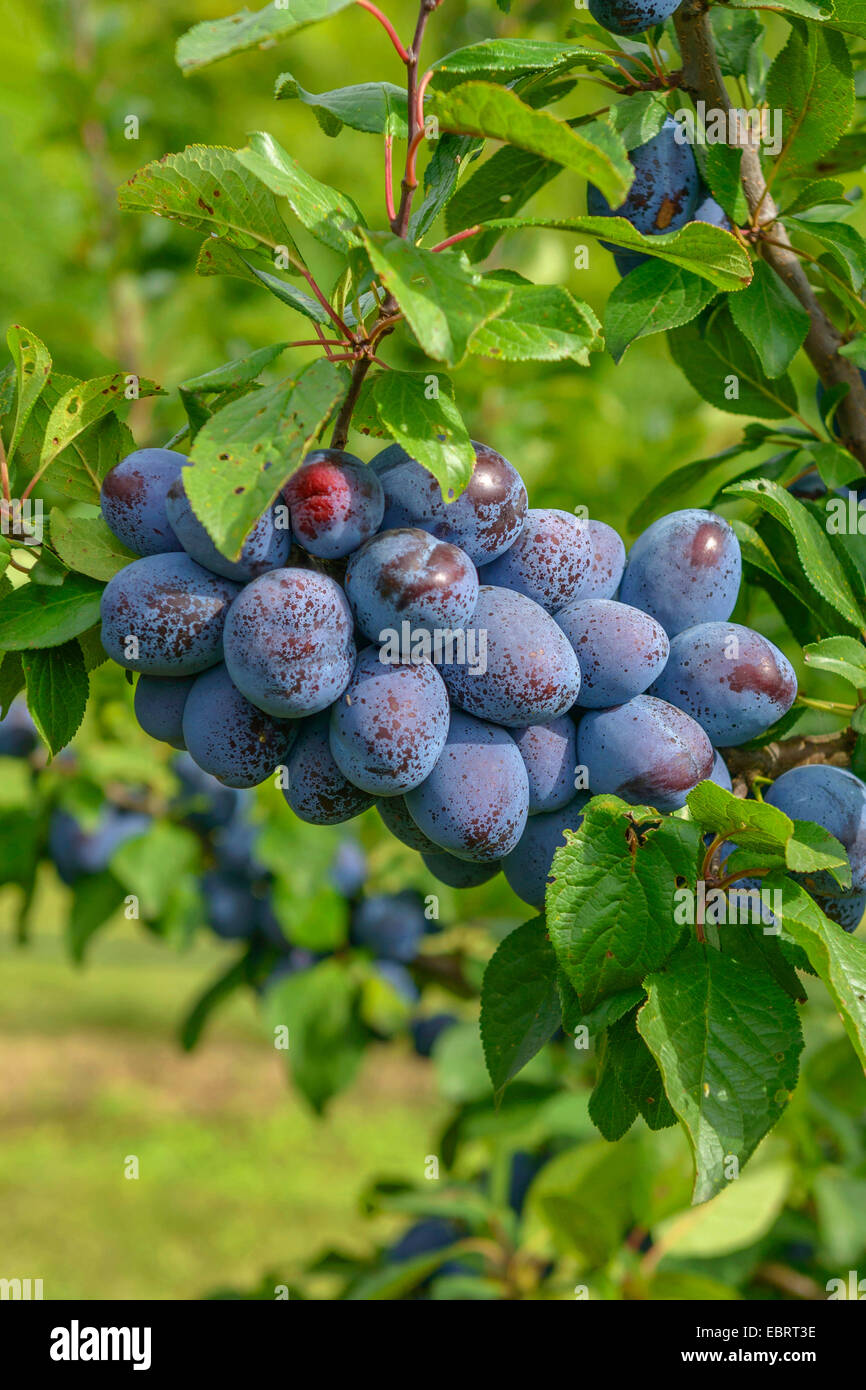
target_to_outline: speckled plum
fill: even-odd
[[[335,449],[319,449],[310,454],[284,486],[283,495],[289,508],[293,532],[297,543],[310,554],[327,559],[341,558],[355,550],[377,531],[382,523],[385,501],[381,483],[375,472],[350,453]]]
[[[109,581],[101,597],[102,643],[109,656],[124,667],[151,675],[171,677],[197,674],[222,660],[222,637],[228,609],[239,592],[239,585],[204,569],[183,553],[149,555],[128,565]]]
[[[731,776],[727,766],[721,754],[716,750],[712,771],[709,778],[713,782],[729,792],[733,791]]]
[[[726,212],[707,189],[701,188],[699,195],[699,201],[691,220],[717,226],[728,231],[732,231],[732,224]]]
[[[648,614],[627,604],[610,599],[588,599],[575,602],[556,615],[556,620],[573,646],[580,666],[581,682],[577,703],[581,708],[603,708],[624,703],[647,690],[663,669],[668,658],[670,643],[662,626]]]
[[[714,751],[707,735],[700,725],[681,710],[649,695],[638,695],[629,702],[610,709],[588,711],[578,725],[578,762],[588,769],[589,784],[593,794],[612,793],[633,804],[648,804],[661,811],[671,811],[683,807],[688,793],[701,781],[709,778],[713,768]]]
[[[277,721],[247,700],[232,682],[223,664],[199,676],[187,698],[183,718],[183,734],[187,750],[197,765],[229,787],[245,788],[258,785],[270,776],[277,765],[283,763],[297,731],[295,726]]]
[[[469,629],[477,635],[479,656],[482,652],[481,639],[486,640],[486,669],[480,670],[483,663],[442,665],[442,673],[453,703],[477,717],[508,726],[520,727],[550,721],[572,708],[580,688],[580,668],[572,646],[552,616],[526,596],[504,588],[482,585]]]
[[[520,898],[531,906],[539,909],[543,907],[553,859],[557,848],[565,844],[565,830],[577,831],[582,823],[584,808],[590,798],[588,793],[573,793],[569,802],[555,811],[530,817],[519,843],[503,861],[502,870],[509,885]]]
[[[517,539],[525,523],[528,504],[525,485],[514,467],[502,456],[484,444],[474,443],[476,462],[467,487],[456,500],[444,501],[438,481],[398,445],[391,445],[375,457],[370,464],[381,480],[385,495],[384,528],[419,527],[440,539],[456,545],[466,552],[477,566],[489,563],[505,552]]]
[[[165,678],[142,675],[137,682],[134,698],[134,711],[139,724],[144,731],[153,738],[181,750],[185,748],[182,726],[183,713],[187,697],[195,681],[196,676]]]
[[[528,813],[529,789],[527,772],[516,743],[504,729],[453,710],[447,743],[428,779],[406,795],[406,806],[421,830],[442,849],[460,858],[489,863],[500,859],[516,845],[524,829]]]
[[[277,522],[279,518],[273,509],[268,509],[255,524],[245,541],[238,561],[231,561],[218,550],[201,521],[197,518],[188,501],[182,476],[175,479],[167,492],[166,509],[172,529],[186,552],[198,563],[212,572],[243,583],[255,578],[270,570],[284,566],[288,558],[291,544],[291,528],[287,525],[279,526]]]
[[[499,863],[481,863],[460,859],[443,851],[425,852],[421,856],[427,869],[438,880],[455,889],[466,889],[478,886],[491,880],[500,870]]]
[[[571,800],[575,793],[576,747],[576,727],[570,716],[562,716],[548,723],[513,729],[513,736],[525,764],[529,781],[529,816],[559,810]]]
[[[331,710],[330,734],[332,755],[341,771],[353,784],[376,796],[404,794],[425,780],[444,748],[448,732],[450,709],[444,682],[433,664],[395,665],[381,662],[378,648],[368,647],[359,654],[351,681]]]
[[[737,537],[728,522],[716,514],[705,510],[689,509],[669,514],[657,520],[638,537],[630,552],[620,588],[620,599],[649,613],[660,622],[670,638],[695,624],[728,619],[735,605],[741,580],[741,555]]]
[[[345,588],[359,627],[368,639],[377,642],[385,629],[401,631],[402,622],[409,622],[412,628],[428,631],[464,628],[474,611],[478,594],[478,573],[468,555],[457,546],[441,541],[416,526],[379,532],[350,557],[346,573]]]
[[[377,809],[384,824],[394,837],[413,850],[423,853],[439,853],[439,847],[426,835],[422,832],[411,816],[402,796],[388,796],[377,801]]]
[[[675,12],[682,0],[589,0],[589,10],[594,19],[606,30],[621,36],[627,36],[640,33],[662,22]]]
[[[866,891],[861,890],[833,898],[828,897],[816,899],[822,911],[846,932],[850,934],[857,930],[866,912]]]
[[[593,561],[589,572],[574,598],[614,598],[621,582],[626,560],[626,553],[624,543],[616,530],[603,522],[591,519],[586,522],[593,551]]]
[[[182,546],[169,521],[166,504],[168,490],[188,460],[184,455],[168,449],[150,448],[135,451],[121,460],[106,474],[101,487],[101,512],[104,520],[114,535],[138,555],[145,556],[182,550]]]
[[[310,570],[285,568],[269,572],[247,585],[229,612],[224,635],[225,660],[231,678],[249,700],[277,718],[305,717],[323,710],[341,695],[351,677],[355,659],[352,612],[341,587],[328,576]]]
[[[286,800],[297,816],[305,822],[321,825],[339,824],[354,818],[373,805],[373,797],[347,781],[336,764],[331,753],[329,734],[329,712],[325,711],[301,723],[296,740],[287,757],[288,786],[282,790]]]
[[[699,722],[715,745],[734,746],[745,743],[766,730],[791,708],[797,693],[797,678],[789,661],[773,643],[751,629],[735,623],[703,622],[673,637],[667,665],[650,693],[677,706]]]
[[[648,141],[629,152],[628,158],[635,170],[635,177],[623,204],[613,208],[594,185],[589,185],[587,191],[587,208],[592,217],[624,217],[643,235],[656,235],[677,230],[691,220],[697,205],[700,183],[696,162],[691,146],[686,142],[680,143],[676,135],[682,128],[672,116],[667,116],[660,131]]]
[[[589,579],[593,561],[593,546],[588,522],[562,510],[547,508],[528,508],[526,524],[514,544],[500,557],[480,570],[479,577],[482,584],[504,587],[525,595],[553,614],[574,599]]]
[[[764,799],[794,820],[808,820],[820,825],[842,844],[848,855],[852,873],[852,889],[866,890],[866,784],[851,771],[834,765],[806,764],[783,773],[764,793]],[[840,897],[843,891],[828,872],[806,876],[806,886],[817,894]]]

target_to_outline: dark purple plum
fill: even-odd
[[[588,582],[593,562],[593,545],[588,522],[562,510],[529,508],[522,531],[512,546],[500,557],[480,570],[479,577],[482,584],[503,587],[525,595],[550,613],[554,613],[572,601]]]
[[[376,895],[363,899],[353,911],[350,929],[351,940],[357,945],[370,949],[380,959],[408,962],[415,958],[426,928],[423,900],[413,891],[404,891],[399,893]]]
[[[242,583],[249,581],[270,570],[284,566],[288,558],[291,544],[291,531],[289,525],[278,526],[279,514],[273,509],[268,509],[257,521],[244,542],[239,558],[233,562],[219,551],[202,523],[192,510],[185,491],[183,476],[178,476],[170,486],[166,499],[166,510],[172,528],[183,548],[196,562],[212,572]]]
[[[426,867],[436,879],[455,889],[466,889],[478,886],[492,879],[500,870],[499,863],[478,863],[462,859],[441,850],[421,854]]]
[[[276,720],[247,700],[232,682],[224,665],[220,665],[198,677],[187,698],[183,716],[183,734],[187,750],[197,765],[227,786],[239,788],[253,787],[266,780],[285,759],[297,731],[296,726]]]
[[[555,811],[569,803],[574,795],[577,757],[575,723],[569,716],[563,716],[548,723],[513,729],[513,736],[525,764],[529,782],[529,816]]]
[[[671,116],[667,116],[660,131],[648,141],[629,152],[628,158],[635,170],[635,176],[624,202],[616,208],[612,207],[596,187],[590,183],[587,190],[587,208],[592,217],[624,217],[643,235],[655,235],[676,231],[692,219],[697,205],[700,182],[694,154],[690,145],[677,137],[682,135],[682,126]]]
[[[621,582],[626,560],[625,546],[618,532],[604,522],[590,519],[586,522],[593,551],[593,559],[590,571],[574,598],[614,598]]]
[[[223,632],[229,607],[239,592],[238,585],[199,566],[184,553],[150,555],[128,565],[111,579],[102,594],[101,609],[102,624],[101,641],[108,655],[125,668],[155,676],[176,677],[197,674],[221,661]]]
[[[574,706],[580,687],[580,670],[573,648],[552,616],[526,596],[505,588],[483,585],[469,627],[486,646],[478,645],[479,662],[443,666],[443,676],[453,703],[472,715],[510,727],[544,723],[561,715]]]
[[[0,724],[0,756],[15,757],[26,757],[35,750],[39,742],[36,727],[23,699],[15,699]]]
[[[837,897],[815,898],[823,913],[848,933],[856,932],[866,912],[866,891],[861,890]]]
[[[659,621],[670,638],[695,624],[728,619],[735,605],[741,580],[741,555],[737,537],[728,522],[714,513],[696,508],[670,513],[657,520],[638,537],[630,552],[620,588],[620,599],[648,613]]]
[[[444,1012],[421,1016],[410,1021],[410,1031],[415,1052],[421,1057],[429,1058],[432,1054],[436,1042],[441,1034],[458,1022],[456,1015]]]
[[[443,681],[433,664],[395,665],[383,663],[376,647],[368,647],[359,654],[351,681],[331,710],[330,735],[332,755],[343,774],[355,785],[376,796],[405,794],[427,778],[445,745],[449,724],[449,700]]]
[[[345,588],[359,627],[369,640],[378,641],[383,630],[401,630],[402,622],[408,622],[413,630],[458,629],[465,626],[474,611],[478,594],[478,577],[473,561],[458,547],[439,540],[416,526],[380,532],[352,555],[346,571]]]
[[[699,195],[699,202],[694,212],[692,220],[698,222],[702,222],[719,227],[728,231],[732,231],[732,224],[726,212],[707,189],[702,189]]]
[[[671,642],[669,661],[650,693],[683,710],[702,725],[715,745],[734,746],[745,743],[764,732],[791,708],[797,693],[797,678],[789,661],[777,647],[757,632],[741,625],[723,622],[705,622],[679,633]]]
[[[303,723],[287,758],[288,786],[284,790],[285,799],[296,815],[305,822],[322,825],[340,824],[357,816],[373,804],[373,797],[347,781],[334,761],[330,746],[329,731],[330,712],[325,711]]]
[[[732,780],[727,765],[719,752],[716,751],[712,770],[709,779],[724,789],[730,792],[733,790],[732,785]]]
[[[673,14],[682,0],[589,0],[589,10],[594,19],[606,30],[620,36],[628,36],[640,33],[661,23]]]
[[[580,665],[581,683],[577,703],[581,708],[604,708],[624,703],[647,689],[662,671],[668,658],[670,644],[662,626],[648,614],[627,604],[610,599],[584,599],[573,603],[556,615],[556,620],[572,644]]]
[[[356,657],[351,610],[340,586],[328,576],[309,570],[288,568],[271,571],[250,583],[232,606],[226,622],[224,639],[225,661],[232,680],[249,700],[276,718],[303,718],[325,709],[342,694],[350,680]]]
[[[678,708],[652,696],[638,695],[629,702],[610,709],[588,711],[578,725],[578,760],[588,770],[589,784],[593,794],[612,793],[633,804],[647,804],[661,811],[671,811],[683,807],[688,793],[701,781],[709,778],[714,765],[714,750],[707,735],[698,723]]]
[[[518,897],[531,906],[539,909],[543,908],[555,850],[565,843],[565,830],[577,831],[582,823],[582,812],[590,797],[586,792],[573,793],[569,803],[555,811],[531,817],[516,847],[503,860],[502,869],[507,882]]]
[[[828,490],[817,468],[813,466],[806,469],[801,475],[787,484],[788,491],[794,496],[806,500],[817,500],[826,496]]]
[[[476,462],[467,487],[457,499],[444,501],[438,480],[397,444],[391,445],[374,458],[370,465],[380,478],[385,494],[384,528],[419,527],[441,540],[457,545],[478,565],[489,563],[505,552],[516,540],[524,526],[528,506],[526,489],[518,473],[508,461],[486,445],[474,443]]]
[[[377,803],[377,809],[383,822],[393,836],[410,848],[422,853],[439,853],[439,847],[419,829],[409,812],[402,796],[393,796],[380,799]]]
[[[765,801],[781,810],[792,819],[811,821],[823,827],[843,845],[851,863],[853,891],[866,890],[866,784],[851,771],[834,765],[806,764],[783,773],[764,793]],[[810,890],[823,896],[842,896],[843,891],[828,872],[806,875],[804,881]]]
[[[351,554],[381,527],[385,504],[381,483],[375,472],[353,455],[344,451],[326,448],[313,451],[283,487],[283,495],[289,508],[293,532],[297,543],[310,554],[326,559],[336,559]]]
[[[138,555],[146,556],[182,550],[181,542],[176,536],[169,521],[166,502],[168,490],[188,461],[184,455],[168,449],[150,448],[135,451],[121,460],[106,474],[101,487],[101,508],[103,519],[116,537]]]
[[[205,904],[207,924],[216,935],[227,940],[237,940],[251,937],[256,930],[259,904],[248,883],[243,877],[220,869],[208,870],[199,881]]]
[[[180,750],[185,748],[182,725],[184,707],[189,693],[197,677],[193,676],[171,678],[140,675],[136,686],[134,698],[134,709],[139,725],[151,737]]]
[[[101,873],[107,868],[114,853],[123,844],[146,833],[152,823],[151,817],[144,813],[123,809],[107,803],[102,808],[94,825],[89,829],[66,810],[58,809],[53,813],[49,827],[49,850],[59,876],[64,883],[71,886],[81,878]]]
[[[527,772],[517,746],[506,730],[454,710],[445,748],[425,783],[406,794],[406,805],[419,827],[438,846],[459,858],[486,863],[499,860],[517,844],[528,816],[529,789]]]

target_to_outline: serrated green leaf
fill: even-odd
[[[13,700],[24,689],[25,681],[22,661],[20,652],[4,652],[0,657],[0,719],[4,719],[8,713]]]
[[[53,756],[69,743],[79,728],[85,712],[89,691],[89,684],[81,648],[76,640],[46,649],[22,653],[22,668],[25,676],[28,708],[40,734]]]
[[[782,573],[767,544],[755,528],[737,519],[731,519],[731,524],[739,542],[743,564],[759,571],[767,576],[770,580],[786,589],[798,602],[803,603],[803,596],[800,590]]]
[[[779,199],[780,216],[794,215],[820,205],[839,202],[844,197],[844,186],[841,182],[831,179],[813,179],[807,177],[786,182],[784,190]]]
[[[333,137],[339,134],[344,125],[361,132],[382,134],[387,130],[397,138],[406,139],[408,132],[407,97],[406,90],[388,82],[368,82],[317,94],[305,90],[289,72],[283,72],[276,80],[274,97],[278,100],[297,99],[311,108],[325,134]]]
[[[235,558],[255,521],[266,510],[313,442],[345,390],[348,376],[341,368],[320,358],[304,369],[293,382],[283,382],[238,399],[213,415],[198,433],[184,475],[184,488],[194,511],[220,550]]]
[[[825,671],[842,677],[858,690],[866,688],[866,645],[850,637],[840,636],[829,638],[817,643],[807,645],[803,650],[804,662],[815,669]]]
[[[828,25],[843,32],[862,38],[866,38],[866,18],[863,13],[861,0],[833,0],[832,10],[825,18]]]
[[[811,325],[810,317],[791,291],[763,260],[755,262],[753,281],[742,293],[730,297],[729,306],[734,322],[756,352],[767,377],[774,379],[786,372],[798,350],[802,347]]]
[[[723,305],[712,312],[707,322],[691,323],[669,333],[668,341],[672,357],[695,390],[714,407],[729,413],[756,416],[762,419],[785,418],[797,409],[797,395],[791,379],[786,375],[772,380],[766,376],[756,353],[734,324],[729,307]]]
[[[616,286],[609,297],[605,311],[604,329],[606,345],[615,361],[619,362],[630,344],[641,337],[683,325],[697,316],[715,297],[717,290],[713,284],[677,266],[652,259],[636,267]]]
[[[781,1213],[794,1176],[793,1168],[789,1162],[778,1162],[744,1174],[710,1201],[665,1220],[653,1232],[655,1246],[660,1257],[670,1256],[685,1260],[714,1258],[755,1245],[773,1226]]]
[[[7,334],[7,342],[14,362],[16,375],[16,411],[12,434],[7,451],[7,463],[11,461],[33,407],[43,391],[51,370],[52,358],[39,338],[20,325],[12,325]]]
[[[740,226],[748,221],[749,210],[741,180],[742,150],[731,147],[723,143],[712,143],[704,146],[703,176],[712,194],[734,224]]]
[[[520,208],[538,191],[562,172],[561,166],[541,156],[510,145],[505,145],[496,150],[456,191],[447,205],[445,224],[449,233],[455,233],[477,223],[482,223],[501,214],[505,205],[513,212]],[[481,252],[488,254],[489,239],[495,234],[486,232],[467,243],[466,251],[472,260],[483,259]]]
[[[788,218],[788,224],[814,238],[827,248],[849,277],[853,290],[859,294],[866,280],[866,241],[857,229],[842,222],[830,222],[813,220],[803,216]]]
[[[784,848],[792,836],[794,827],[790,818],[777,808],[767,803],[739,798],[713,782],[703,781],[687,795],[687,807],[701,827],[715,835],[722,834],[739,844],[772,851]]]
[[[481,1034],[486,1063],[495,1092],[500,1095],[507,1084],[550,1039],[560,1025],[561,1009],[556,980],[556,957],[547,935],[543,917],[538,917],[512,931],[499,945],[485,970],[481,1004]]]
[[[766,98],[769,108],[783,112],[784,143],[776,164],[796,168],[812,164],[831,149],[849,124],[854,108],[854,86],[851,62],[844,40],[840,36],[817,25],[793,26],[785,46],[773,61],[767,77]]]
[[[54,507],[50,515],[49,532],[52,546],[67,567],[95,579],[107,581],[133,560],[139,558],[118,540],[99,516],[67,516]]]
[[[576,299],[565,287],[538,285],[517,285],[512,288],[510,302],[501,313],[478,329],[470,341],[471,354],[511,361],[541,360],[554,361],[570,359],[588,367],[590,352],[600,350],[603,345],[598,321],[590,306]],[[495,272],[485,277],[488,282],[499,283]]]
[[[98,622],[103,585],[83,575],[68,574],[61,586],[50,586],[25,584],[0,600],[0,651],[18,651],[59,646]]]
[[[231,275],[262,285],[281,302],[300,313],[315,323],[324,324],[330,321],[329,314],[318,301],[293,285],[245,260],[240,253],[223,241],[208,239],[200,249],[196,265],[196,273],[201,276],[214,275]]]
[[[839,841],[823,827],[807,820],[794,820],[794,833],[786,847],[786,865],[792,872],[802,874],[816,874],[824,871],[828,872],[844,891],[851,891],[851,870],[846,851]]]
[[[783,1112],[796,1084],[803,1040],[796,1006],[770,975],[757,968],[757,959],[745,933],[728,934],[724,955],[693,938],[669,960],[665,968],[645,981],[649,999],[638,1014],[638,1028],[660,1067],[668,1099],[687,1133],[695,1163],[694,1203],[704,1202],[725,1189],[731,1176],[730,1161],[736,1158],[739,1171]]]
[[[628,1141],[613,1147],[601,1140],[574,1145],[556,1156],[544,1166],[534,1181],[528,1199],[529,1207],[547,1227],[557,1248],[576,1253],[594,1266],[603,1266],[619,1247],[634,1219],[632,1191],[637,1169],[639,1152],[636,1145]]]
[[[238,161],[274,193],[287,199],[294,213],[309,232],[333,250],[345,255],[360,245],[359,228],[365,225],[364,217],[352,199],[314,178],[266,132],[252,132],[249,138],[249,146],[237,153]]]
[[[607,1029],[599,1047],[597,1080],[589,1102],[590,1117],[607,1140],[613,1143],[624,1135],[639,1113],[653,1131],[676,1124],[676,1117],[665,1095],[662,1078],[655,1060],[636,1029],[636,1013],[630,1012]]]
[[[808,449],[817,467],[822,480],[830,491],[834,491],[838,488],[862,478],[862,470],[857,460],[843,446],[828,442],[815,442],[808,445]]]
[[[457,136],[444,134],[435,142],[432,155],[424,173],[424,199],[413,214],[410,223],[410,240],[417,241],[427,231],[454,194],[460,174],[465,166],[477,157],[484,145],[484,141],[467,136]]]
[[[714,7],[709,13],[715,46],[720,68],[724,75],[739,77],[745,76],[750,54],[754,46],[763,34],[763,27],[757,14],[732,10],[727,7]]]
[[[587,60],[601,65],[605,60],[604,55],[597,51],[545,40],[514,38],[495,38],[486,40],[455,50],[434,62],[435,83],[441,90],[446,87],[446,78],[462,83],[467,77],[513,79],[532,73],[544,73]]]
[[[391,371],[375,377],[372,389],[372,403],[383,431],[438,479],[444,497],[460,495],[468,482],[475,464],[475,452],[465,424],[455,403],[453,385],[446,376],[436,378],[437,394],[429,398],[430,375]]]
[[[228,17],[199,23],[182,35],[177,43],[175,56],[178,66],[187,74],[233,54],[255,47],[265,48],[307,26],[329,18],[349,5],[353,0],[277,0],[254,12],[244,9]]]

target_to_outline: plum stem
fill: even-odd
[[[439,252],[451,246],[477,234],[483,230],[481,224],[476,225],[465,229],[447,238],[430,249],[434,252]]]
[[[396,215],[393,190],[393,163],[392,159],[393,135],[387,132],[384,137],[385,153],[385,193],[386,211],[389,223],[393,223]]]

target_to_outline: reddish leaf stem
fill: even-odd
[[[410,60],[410,55],[404,47],[391,22],[383,12],[370,0],[357,0],[358,4],[372,15],[380,23],[387,33],[402,62],[408,66]]]

